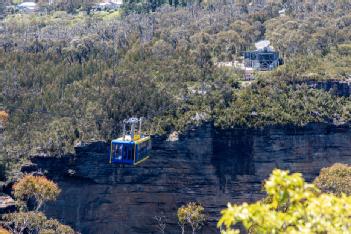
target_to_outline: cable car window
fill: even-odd
[[[123,160],[128,160],[128,157],[126,147],[124,147],[123,154]]]
[[[115,145],[115,150],[114,150],[115,152],[114,157],[115,155],[115,159],[119,160],[123,160],[122,159],[123,145]]]
[[[128,146],[128,156],[129,160],[133,160],[132,147]]]

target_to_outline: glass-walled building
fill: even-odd
[[[272,70],[279,66],[282,62],[282,61],[279,57],[279,53],[273,50],[273,48],[269,46],[269,41],[262,41],[255,44],[255,45],[257,49],[253,51],[250,51],[244,52],[244,55],[245,67],[254,68],[252,69],[264,71],[268,70]]]

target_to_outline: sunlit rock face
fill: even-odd
[[[13,198],[7,195],[0,195],[0,213],[3,214],[9,213],[15,211],[16,207],[15,208],[16,204]]]
[[[318,174],[320,168],[332,165],[335,162],[351,163],[351,130],[346,126],[337,128],[320,125],[312,125],[303,129],[289,128],[272,128],[261,131],[243,130],[244,129],[218,130],[209,125],[190,130],[175,142],[170,142],[160,138],[154,138],[151,158],[139,166],[128,166],[112,165],[108,163],[108,145],[102,142],[98,142],[78,147],[75,157],[66,157],[59,159],[36,158],[32,160],[40,170],[59,183],[62,193],[57,201],[46,206],[45,211],[48,216],[57,218],[84,234],[97,233],[158,233],[154,216],[166,216],[168,223],[165,233],[181,233],[177,223],[176,212],[178,207],[189,201],[198,201],[204,206],[210,220],[202,230],[203,233],[219,233],[215,226],[221,210],[229,201],[238,203],[245,201],[251,202],[259,199],[264,195],[261,191],[262,183],[275,167],[303,173],[309,182]]]

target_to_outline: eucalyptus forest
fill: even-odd
[[[35,1],[41,10],[29,13],[8,10],[8,6],[19,4],[23,1],[0,1],[0,157],[1,181],[11,184],[10,194],[16,202],[16,212],[3,215],[0,225],[10,233],[76,233],[72,228],[44,214],[45,203],[56,199],[60,193],[58,185],[43,176],[25,174],[20,170],[36,155],[58,158],[75,155],[75,147],[87,142],[102,141],[109,142],[123,132],[123,120],[136,116],[144,117],[143,128],[149,135],[166,136],[174,132],[181,134],[210,122],[216,129],[224,130],[240,128],[256,131],[273,127],[287,127],[302,128],[311,124],[325,124],[348,129],[351,121],[351,93],[339,95],[338,84],[351,84],[351,2],[347,0],[326,1],[322,0],[203,0],[125,0],[119,9],[97,11],[94,7],[100,1],[86,0]],[[305,181],[301,174],[275,169],[263,184],[265,197],[255,203],[231,204],[215,217],[218,222],[217,233],[282,233],[351,233],[350,197],[351,173],[348,165],[336,164],[322,170],[314,181]],[[253,71],[254,79],[245,79],[245,71],[234,66],[220,65],[242,60],[243,52],[255,49],[255,42],[267,39],[285,63],[270,71]],[[195,196],[192,202],[179,207],[174,216],[180,226],[178,233],[196,232],[207,233],[205,224],[210,218]],[[156,218],[159,233],[168,233],[161,216]]]

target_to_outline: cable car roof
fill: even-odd
[[[129,135],[124,136],[126,137],[122,137],[112,140],[111,143],[115,144],[119,143],[122,144],[120,143],[127,144],[135,144],[133,143],[139,144],[145,141],[150,140],[150,137],[148,136],[141,137],[140,139],[136,140],[131,140],[131,136]]]

